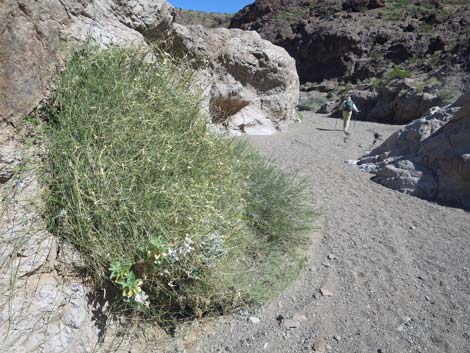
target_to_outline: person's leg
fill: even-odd
[[[344,132],[347,132],[348,126],[349,128],[349,124],[352,114],[352,112],[347,111],[343,111],[343,128]]]

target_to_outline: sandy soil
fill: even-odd
[[[399,127],[362,122],[352,125],[351,136],[345,139],[342,131],[334,131],[335,120],[317,115],[305,114],[303,122],[291,127],[288,132],[266,137],[253,137],[249,139],[261,152],[274,158],[285,168],[296,169],[308,179],[313,199],[322,213],[321,230],[314,235],[315,239],[309,255],[310,259],[306,272],[290,286],[282,295],[250,315],[260,319],[260,323],[251,323],[246,316],[237,314],[198,324],[199,334],[194,335],[195,327],[179,333],[179,340],[175,350],[182,352],[326,352],[364,352],[401,353],[408,352],[463,353],[470,352],[470,214],[458,209],[444,207],[387,189],[370,181],[369,176],[344,161],[356,159],[374,144],[374,131],[386,137]],[[298,314],[306,318],[298,328],[290,329],[283,327],[276,318],[281,314],[286,319]]]
[[[312,234],[313,242],[309,252],[309,262],[305,272],[278,297],[257,310],[193,322],[180,326],[174,337],[169,337],[160,329],[150,326],[142,332],[129,333],[118,340],[118,352],[213,353],[217,352],[250,353],[266,352],[277,353],[329,352],[336,353],[425,353],[470,353],[470,214],[459,209],[448,208],[391,190],[370,181],[370,176],[347,162],[356,159],[381,141],[375,141],[374,134],[378,132],[384,139],[400,127],[364,122],[352,123],[350,136],[346,138],[341,130],[335,130],[335,119],[307,113],[303,122],[290,127],[289,131],[272,136],[250,137],[249,141],[264,154],[273,158],[284,168],[297,170],[308,179],[313,201],[321,212],[320,229]],[[301,321],[298,328],[284,328],[280,316],[286,319],[295,318]]]

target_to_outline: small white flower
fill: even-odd
[[[149,302],[148,295],[146,295],[144,291],[141,291],[140,293],[136,295],[134,299],[137,303],[142,305],[143,306],[149,306]]]
[[[179,254],[183,255],[183,256],[193,251],[195,249],[191,246],[193,243],[193,242],[187,235],[182,246],[179,248],[178,249]]]
[[[178,252],[182,255],[184,256],[185,255],[193,251],[195,249],[193,248],[187,244],[184,244],[183,246],[178,249]]]
[[[178,255],[179,251],[177,250],[170,249],[168,252],[168,257],[170,261],[174,263],[175,262],[179,261],[179,259]]]
[[[68,216],[68,212],[64,209],[62,209],[59,214],[58,217],[59,218],[61,222],[65,222],[67,220]]]

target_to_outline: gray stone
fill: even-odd
[[[291,329],[295,329],[299,327],[300,327],[301,323],[299,321],[292,319],[286,319],[282,321],[281,325],[285,328]]]
[[[293,316],[293,320],[300,321],[298,322],[303,322],[307,320],[307,317],[304,315],[300,314],[296,314]]]
[[[390,188],[426,199],[435,200],[452,205],[470,209],[470,144],[470,95],[464,95],[453,104],[438,110],[434,110],[427,115],[411,123],[398,131],[390,137],[379,147],[360,159],[359,164],[360,168],[372,171],[376,175],[371,179]]]
[[[320,353],[324,353],[326,350],[326,343],[324,339],[322,338],[318,338],[312,345],[312,350],[315,352]]]
[[[332,101],[329,101],[327,102],[321,106],[317,113],[322,114],[329,114],[333,112],[335,110],[336,106],[336,102]]]
[[[299,82],[294,61],[285,50],[262,39],[257,33],[238,30],[230,30],[222,28],[208,29],[201,26],[192,26],[186,27],[174,23],[170,36],[174,38],[175,46],[180,51],[182,47],[188,57],[196,57],[201,61],[210,63],[200,75],[199,81],[204,92],[206,108],[211,115],[214,122],[223,124],[235,135],[243,133],[254,135],[261,135],[272,134],[292,121],[297,119],[296,107],[299,97]]]
[[[0,140],[0,184],[4,183],[11,179],[16,170],[19,166],[22,158],[19,144],[13,139],[9,139],[2,142]]]
[[[257,324],[261,322],[261,320],[257,317],[252,316],[247,320],[253,324]]]
[[[2,338],[2,352],[8,353],[21,352],[29,353],[38,352],[64,353],[73,352],[92,352],[98,341],[98,329],[93,321],[92,308],[88,306],[87,298],[88,288],[77,279],[62,279],[54,272],[58,264],[56,260],[57,248],[56,239],[46,231],[42,219],[38,211],[41,203],[38,179],[31,168],[37,161],[31,159],[28,170],[16,173],[9,182],[11,188],[0,188],[0,197],[8,202],[2,204],[0,219],[1,253],[2,253],[0,272],[0,334]],[[13,199],[8,197],[12,192],[17,196]]]
[[[333,295],[332,291],[331,291],[328,289],[324,287],[323,287],[319,289],[321,290],[320,291],[321,295],[326,297],[331,296]]]

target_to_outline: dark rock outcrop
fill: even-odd
[[[470,209],[470,95],[464,95],[453,104],[441,109],[437,109],[420,119],[408,125],[391,136],[380,146],[359,160],[359,167],[376,175],[371,179],[388,187],[426,199],[438,201],[450,205]]]
[[[431,108],[439,105],[443,102],[435,95],[430,93],[419,91],[416,87],[415,82],[411,79],[405,79],[392,82],[381,90],[376,102],[372,108],[368,109],[368,104],[364,110],[366,120],[397,124],[405,124],[423,115]]]
[[[413,79],[397,79],[389,82],[383,87],[376,89],[352,89],[346,92],[350,95],[360,111],[357,115],[357,120],[374,121],[385,123],[402,125],[408,123],[422,116],[428,112],[430,108],[441,106],[444,101],[434,93],[426,92],[418,88],[418,83]],[[338,101],[334,110],[335,116],[340,117],[339,107],[342,100]]]
[[[373,9],[380,8],[385,6],[385,0],[347,0],[343,2],[343,9],[346,10],[358,11],[358,12],[367,10],[368,9]]]
[[[265,38],[276,44],[284,47],[296,60],[301,82],[314,81],[335,78],[355,82],[366,78],[381,76],[389,65],[404,64],[406,60],[423,61],[413,67],[426,72],[437,72],[453,66],[458,62],[462,64],[466,60],[451,56],[452,50],[464,54],[466,30],[470,18],[468,2],[462,1],[443,4],[435,1],[426,2],[426,7],[418,0],[400,4],[378,0],[329,0],[316,2],[287,0],[258,0],[236,14],[231,21],[231,27],[257,31]],[[434,55],[433,60],[428,61],[426,55]]]
[[[175,22],[179,24],[187,26],[196,25],[201,25],[207,28],[228,28],[230,24],[231,16],[230,14],[210,13],[198,11],[181,9],[176,8]]]

